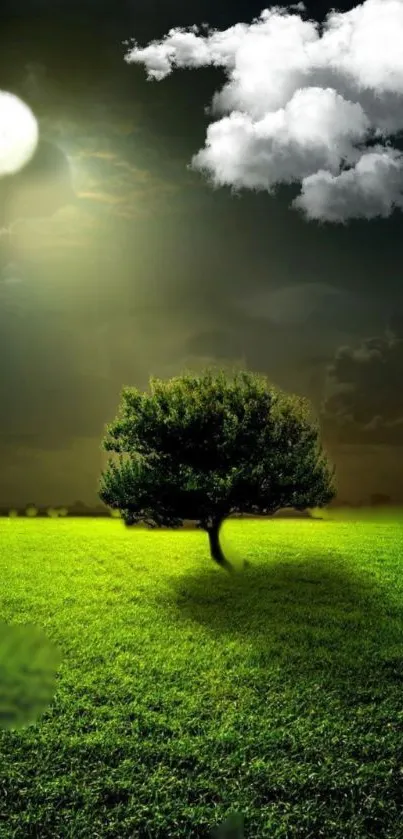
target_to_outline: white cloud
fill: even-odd
[[[281,184],[301,184],[301,193],[292,205],[308,218],[339,223],[354,217],[386,216],[403,205],[403,155],[390,144],[394,136],[403,130],[403,0],[366,0],[363,4],[345,13],[331,12],[321,28],[317,22],[303,19],[302,3],[287,10],[276,7],[264,11],[251,24],[239,23],[222,32],[211,30],[204,24],[205,35],[195,26],[188,30],[172,29],[164,39],[141,48],[134,42],[125,57],[126,62],[145,64],[149,79],[161,80],[178,67],[196,68],[211,65],[223,67],[228,79],[223,88],[214,95],[209,112],[214,119],[208,127],[205,145],[192,159],[191,167],[205,173],[213,185],[271,191]]]
[[[395,206],[403,210],[402,172],[403,166],[403,155],[393,149],[377,146],[375,150],[363,153],[355,166],[335,176],[328,171],[321,170],[303,180],[301,194],[293,203],[296,208],[300,207],[311,219],[326,220],[332,222],[343,222],[346,218],[359,217],[372,218],[376,216],[388,217]]]

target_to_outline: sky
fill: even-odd
[[[379,491],[403,502],[403,276],[403,0],[367,0],[363,4],[341,2],[333,13],[329,3],[262,5],[254,0],[79,0],[3,0],[0,12],[0,91],[17,95],[35,117],[40,139],[26,165],[11,174],[0,167],[0,505],[98,503],[97,484],[108,455],[100,448],[106,424],[115,418],[123,385],[147,389],[150,375],[166,378],[213,362],[225,366],[238,365],[266,375],[279,388],[308,397],[320,422],[324,447],[336,469],[338,497],[354,503]]]

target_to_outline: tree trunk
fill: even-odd
[[[224,555],[219,540],[219,532],[222,524],[222,520],[218,520],[213,522],[211,526],[206,528],[209,538],[210,551],[212,559],[217,562],[217,564],[231,574],[235,572],[234,568]]]

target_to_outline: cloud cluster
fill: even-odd
[[[403,366],[403,338],[390,333],[382,337],[369,338],[357,347],[340,347],[337,352],[333,364],[329,367],[324,399],[321,410],[322,426],[327,437],[345,443],[403,445],[403,395],[401,385]]]
[[[191,167],[205,173],[215,187],[227,185],[237,192],[241,188],[272,191],[281,184],[299,184],[302,189],[292,205],[308,219],[340,223],[352,218],[388,217],[395,208],[403,209],[403,154],[391,142],[403,129],[403,0],[366,0],[362,4],[345,13],[331,11],[323,25],[305,18],[305,7],[301,3],[287,10],[277,7],[266,9],[251,24],[239,23],[223,31],[210,30],[207,26],[171,30],[165,38],[142,48],[134,41],[124,60],[145,65],[149,79],[162,80],[176,68],[197,68],[211,65],[223,68],[228,80],[222,89],[214,95],[209,114],[217,118],[208,125],[205,146],[192,158]]]

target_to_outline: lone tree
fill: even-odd
[[[301,510],[311,507],[323,507],[335,497],[334,472],[329,467],[319,441],[319,427],[309,419],[310,405],[306,399],[284,393],[268,383],[264,376],[238,370],[230,376],[225,371],[208,368],[198,375],[189,372],[166,381],[150,377],[150,393],[142,393],[132,387],[123,388],[117,418],[106,427],[106,435],[102,443],[104,450],[118,453],[118,461],[110,459],[101,476],[98,495],[108,507],[119,510],[126,526],[142,522],[151,528],[163,526],[179,528],[187,518],[208,533],[211,557],[230,573],[235,570],[225,557],[219,543],[219,532],[223,521],[233,513],[272,514],[281,508],[290,507]]]

